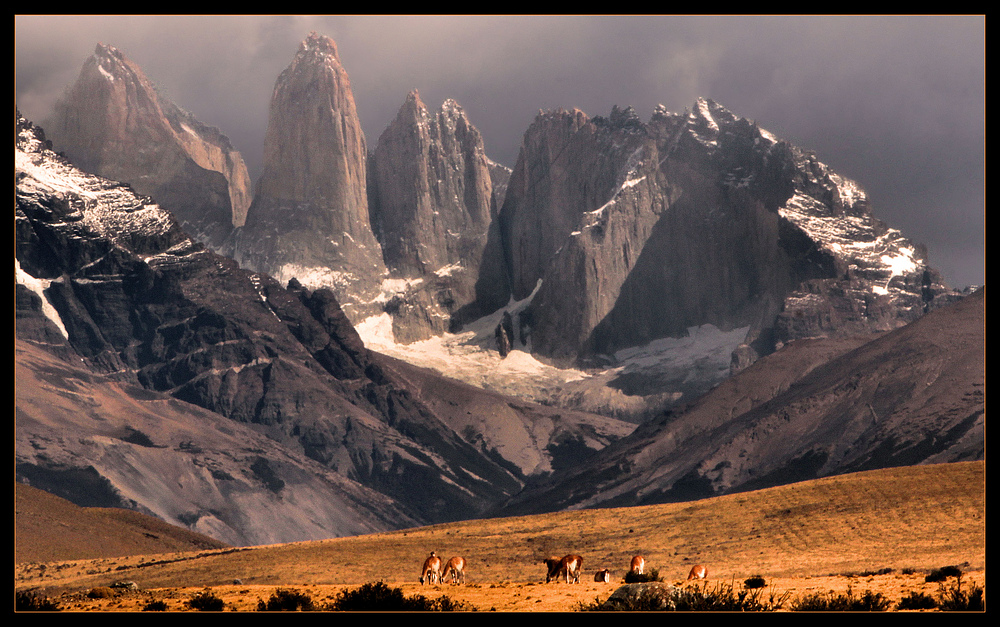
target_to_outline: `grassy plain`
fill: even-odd
[[[936,595],[940,585],[923,581],[928,571],[948,565],[961,565],[964,586],[973,583],[985,588],[985,463],[980,461],[871,471],[685,503],[577,511],[521,517],[457,522],[374,535],[266,546],[57,562],[15,563],[15,590],[37,590],[71,611],[138,611],[151,600],[163,600],[168,610],[185,611],[187,600],[207,588],[226,602],[226,610],[249,611],[279,588],[299,590],[321,606],[343,590],[378,580],[402,589],[406,595],[446,596],[482,611],[571,611],[598,598],[606,599],[622,580],[632,555],[641,554],[666,582],[682,582],[693,563],[707,564],[710,586],[721,582],[739,585],[748,577],[761,574],[776,593],[787,593],[789,599],[812,593],[879,592],[896,603],[909,591]],[[420,565],[431,550],[443,558],[462,554],[468,562],[466,585],[419,585]],[[572,552],[584,556],[581,584],[546,583],[542,559]],[[125,580],[135,582],[140,590],[99,599],[88,598],[88,590]],[[593,574],[602,567],[611,569],[611,584],[593,582]]]

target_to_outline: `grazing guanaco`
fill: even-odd
[[[420,583],[424,585],[425,579],[427,583],[440,583],[441,575],[441,560],[433,550],[424,562],[420,578]]]
[[[445,565],[441,577],[446,580],[450,574],[452,578],[452,583],[465,583],[465,575],[464,570],[466,562],[463,557],[457,556],[449,559]]]
[[[644,568],[645,562],[643,557],[639,555],[632,557],[630,567],[630,571],[640,575],[644,573]]]
[[[610,571],[607,569],[603,569],[596,572],[594,580],[596,582],[610,583]]]
[[[550,558],[543,561],[548,566],[548,572],[546,578],[546,583],[563,576],[568,584],[570,576],[574,578],[574,583],[579,583],[580,571],[582,567],[583,558],[579,555],[569,554],[560,559]]]
[[[703,579],[707,578],[707,570],[705,566],[700,564],[692,566],[688,576],[688,580],[697,579]]]

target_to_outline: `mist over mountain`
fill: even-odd
[[[93,377],[99,387],[119,385],[112,412],[145,394],[180,411],[183,428],[162,432],[152,419],[80,416],[73,441],[53,437],[63,417],[39,419],[41,401],[18,394],[18,477],[57,492],[83,477],[112,505],[134,508],[236,544],[345,534],[473,517],[487,513],[683,499],[885,465],[982,458],[981,345],[982,290],[972,299],[946,285],[923,249],[876,217],[862,186],[835,172],[818,158],[705,97],[677,114],[660,105],[646,121],[630,106],[592,117],[579,109],[541,110],[524,133],[517,161],[510,169],[490,159],[481,134],[455,99],[429,109],[413,89],[370,150],[336,42],[311,32],[274,83],[260,179],[249,204],[239,158],[225,137],[165,100],[122,52],[99,45],[58,114],[52,139],[18,114],[16,143],[17,327],[19,367],[56,371],[61,367],[28,359],[36,347],[74,366],[69,380]],[[202,485],[197,493],[148,481],[155,473]],[[928,368],[926,391],[906,382],[916,363]],[[242,517],[249,502],[271,513],[257,521]],[[729,406],[731,387],[757,391]],[[327,489],[339,500],[320,503]]]
[[[85,170],[114,180],[127,181],[139,193],[154,197],[180,221],[183,227],[208,245],[218,249],[234,228],[243,224],[252,196],[250,177],[242,157],[219,130],[205,125],[160,95],[143,71],[113,46],[98,44],[93,54],[85,62],[78,79],[57,103],[51,119],[43,122],[53,136],[59,138],[56,148]]]

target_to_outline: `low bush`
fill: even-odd
[[[342,590],[331,604],[323,609],[338,611],[457,611],[462,610],[475,611],[472,607],[460,602],[454,602],[448,596],[443,596],[437,599],[428,599],[422,595],[416,595],[406,598],[400,588],[391,588],[381,581],[373,583],[367,583],[354,590]]]
[[[111,588],[107,586],[99,586],[89,590],[87,594],[88,598],[95,599],[111,598],[116,595],[115,591]]]
[[[625,583],[645,583],[658,581],[662,581],[662,579],[658,573],[658,569],[649,569],[648,571],[642,574],[632,571],[627,572],[624,578]]]
[[[296,590],[278,589],[271,596],[266,603],[259,599],[257,611],[311,611],[315,609],[312,599],[307,595]]]
[[[788,598],[788,593],[779,594],[772,589],[765,598],[764,591],[764,586],[744,588],[738,591],[732,583],[719,582],[711,590],[707,582],[702,584],[701,589],[696,591],[688,590],[689,594],[678,600],[676,610],[681,611],[722,611],[763,612],[776,611],[782,609]]]
[[[818,593],[799,598],[792,604],[791,609],[797,611],[887,611],[891,605],[891,601],[880,593],[874,593],[867,591],[860,597],[855,597],[852,589],[849,587],[846,594],[836,595],[832,593]]]
[[[636,586],[629,590],[621,588],[603,602],[599,598],[590,604],[580,604],[577,609],[584,611],[730,611],[755,612],[776,611],[782,609],[789,593],[778,594],[772,590],[766,597],[763,588],[736,590],[732,584],[718,583],[711,589],[706,581],[700,587],[684,588],[654,583],[649,586]]]
[[[762,588],[766,586],[766,581],[764,577],[759,575],[755,575],[748,578],[744,581],[744,589],[751,589]]]
[[[58,604],[45,596],[26,591],[20,591],[15,593],[15,611],[60,611]]]
[[[939,594],[938,607],[944,611],[985,611],[984,589],[975,584],[967,591],[962,590],[962,582],[961,575],[958,575],[954,584],[947,588],[942,585]]]
[[[225,605],[223,600],[215,595],[209,590],[205,590],[195,595],[187,604],[192,608],[201,611],[222,611]]]
[[[946,566],[941,568],[932,570],[925,578],[925,582],[943,582],[949,577],[960,577],[962,573],[961,569],[957,566]]]
[[[897,605],[897,609],[903,610],[935,609],[938,605],[937,600],[931,596],[921,592],[910,592],[902,598]]]
[[[162,600],[152,600],[144,604],[143,611],[166,611],[167,607],[166,602]]]

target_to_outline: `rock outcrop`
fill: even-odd
[[[139,193],[155,197],[162,206],[172,212],[186,230],[204,244],[218,249],[234,227],[243,225],[252,195],[250,179],[241,155],[218,129],[207,126],[160,95],[141,69],[112,46],[98,44],[93,55],[86,60],[79,77],[56,106],[51,120],[44,122],[54,146],[86,171],[129,184]]]
[[[609,117],[590,118],[578,110],[541,112],[526,134],[499,219],[512,296],[521,300],[539,286],[528,310],[532,351],[568,363],[608,363],[615,352],[660,338],[685,336],[690,328],[708,324],[727,332],[746,327],[747,335],[736,362],[742,366],[795,338],[886,330],[899,327],[953,297],[918,248],[872,216],[863,190],[807,154],[711,101],[700,99],[689,113],[673,114],[659,108],[646,124],[630,109],[614,109]]]
[[[481,136],[457,102],[447,99],[436,113],[428,110],[415,89],[409,94],[392,123],[383,132],[371,157],[369,187],[373,227],[382,246],[384,260],[394,278],[401,279],[405,288],[392,311],[394,336],[403,343],[447,331],[458,311],[477,300],[476,282],[504,280],[499,246],[487,247],[490,228],[498,209],[496,188],[505,186],[504,168],[488,160]]]
[[[246,267],[269,274],[284,283],[294,277],[309,288],[326,287],[333,290],[348,316],[355,322],[379,309],[380,285],[386,274],[381,248],[372,231],[367,198],[367,149],[349,80],[332,39],[312,32],[302,44],[290,65],[279,75],[273,93],[265,142],[264,166],[245,225],[234,233],[226,251]]]

